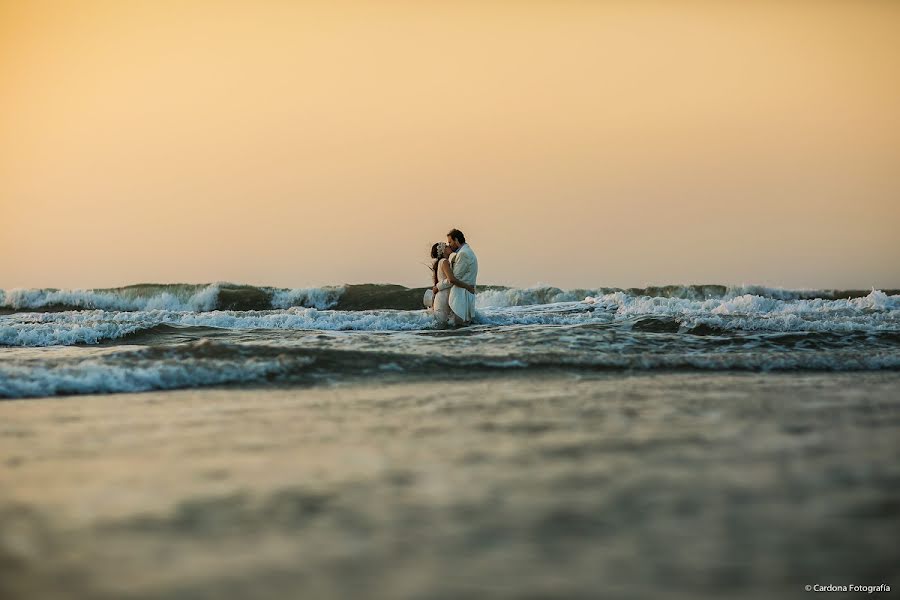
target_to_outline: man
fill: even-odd
[[[449,278],[453,286],[450,291],[449,304],[452,312],[463,322],[459,324],[469,324],[475,316],[475,287],[477,278],[478,264],[477,257],[466,241],[464,234],[457,229],[453,229],[446,235],[453,254],[449,258],[453,276]]]

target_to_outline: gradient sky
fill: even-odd
[[[787,287],[900,288],[900,1],[800,2],[336,2],[0,1],[0,287],[110,287],[140,282],[235,282],[289,287],[382,281],[422,287],[430,281],[423,266],[429,247],[453,226],[464,230],[480,259],[480,283],[582,287],[685,283],[763,284]]]

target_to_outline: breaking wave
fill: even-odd
[[[41,396],[159,390],[259,381],[278,374],[284,367],[279,360],[265,360],[250,356],[217,356],[209,351],[210,343],[202,340],[184,348],[190,352],[171,349],[160,352],[156,349],[130,350],[107,353],[95,353],[87,357],[29,357],[22,360],[0,364],[0,397],[15,398]]]
[[[486,287],[478,291],[475,324],[458,330],[437,328],[431,314],[421,307],[422,290],[383,285],[285,289],[219,284],[205,285],[146,285],[104,290],[11,290],[0,296],[0,397],[13,398],[71,394],[126,392],[205,386],[304,382],[361,377],[432,376],[436,373],[462,377],[476,373],[686,370],[783,371],[846,371],[900,369],[900,294],[893,291],[833,292],[716,286],[676,286],[630,290],[564,290],[545,286],[525,289]]]
[[[271,340],[265,343],[239,343],[201,338],[186,343],[151,346],[117,346],[113,348],[54,348],[0,363],[0,399],[79,394],[129,392],[241,384],[256,385],[310,383],[374,377],[464,377],[474,375],[551,372],[555,371],[584,372],[677,370],[708,371],[854,371],[900,369],[900,351],[896,342],[876,345],[865,353],[833,339],[810,337],[795,339],[764,336],[725,343],[711,342],[698,338],[684,345],[668,340],[644,340],[639,336],[602,337],[602,344],[589,344],[579,352],[567,343],[556,349],[542,349],[533,331],[509,333],[494,347],[469,347],[467,352],[455,352],[465,345],[427,337],[379,348],[370,342],[350,349],[334,345],[317,346],[284,344]]]
[[[33,311],[48,312],[75,310],[139,311],[161,310],[202,312],[215,311],[260,311],[296,307],[343,310],[415,310],[421,307],[421,299],[425,288],[407,288],[397,285],[369,284],[299,288],[261,287],[220,282],[211,284],[140,284],[117,288],[67,290],[50,288],[0,290],[0,309],[9,312]],[[477,305],[481,308],[496,308],[538,305],[580,301],[587,297],[601,297],[616,293],[627,296],[696,301],[739,298],[747,295],[774,300],[833,300],[866,297],[872,290],[791,290],[757,286],[688,285],[622,289],[618,288],[564,289],[547,286],[524,288],[508,288],[500,286],[484,286],[479,290]],[[898,290],[887,290],[888,295],[900,294]]]
[[[217,283],[205,285],[183,284],[141,284],[117,288],[64,290],[48,288],[42,289],[14,289],[0,292],[0,307],[15,311],[54,311],[77,310],[146,311],[157,310],[190,311],[200,312],[216,310],[263,310],[300,306],[324,309],[335,306],[344,291],[343,287],[302,288],[286,289]]]
[[[544,304],[490,306],[487,301],[496,300],[496,294],[485,292],[488,298],[478,311],[476,325],[483,328],[511,326],[569,326],[583,324],[611,323],[628,330],[638,320],[651,317],[664,324],[664,330],[687,333],[705,330],[724,332],[900,332],[900,296],[873,290],[866,296],[834,300],[820,298],[787,300],[748,294],[696,300],[673,297],[633,296],[625,292],[616,292],[597,297],[588,296],[579,301],[557,301]],[[163,325],[250,331],[373,331],[390,332],[431,330],[435,328],[431,315],[426,310],[333,310],[293,306],[277,310],[218,310],[200,311],[163,309],[141,310],[87,310],[52,312],[21,312],[0,316],[0,345],[33,347],[93,344],[119,339]],[[303,295],[299,293],[281,299],[285,303],[292,303]],[[305,295],[305,299],[323,300],[313,295]]]

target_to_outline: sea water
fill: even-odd
[[[218,284],[207,286],[140,286],[111,290],[6,290],[0,324],[0,486],[0,596],[16,598],[597,598],[798,597],[808,585],[896,585],[900,490],[900,295],[890,291],[830,291],[694,286],[633,290],[481,289],[477,323],[462,329],[436,329],[428,313],[416,307],[422,291],[391,286],[355,286],[294,290]]]
[[[478,294],[478,315],[473,326],[452,331],[436,327],[430,314],[417,306],[422,291],[389,286],[357,286],[290,290],[217,284],[208,286],[137,286],[108,290],[10,290],[0,295],[0,353],[0,397],[12,398],[87,393],[140,391],[233,384],[278,385],[402,373],[411,377],[527,370],[531,373],[560,370],[568,372],[687,370],[712,371],[864,371],[900,369],[900,295],[878,291],[813,291],[695,286],[631,290],[487,289]]]

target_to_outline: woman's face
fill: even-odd
[[[453,251],[452,250],[449,246],[450,245],[448,245],[444,247],[444,249],[442,257],[445,258],[449,258],[449,257]]]

